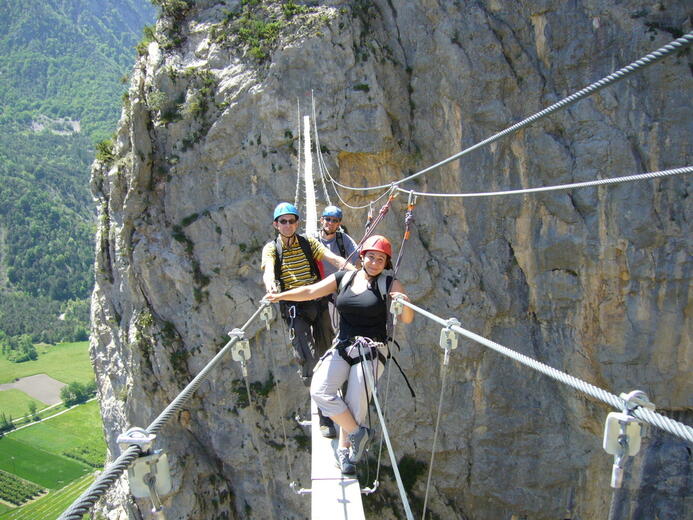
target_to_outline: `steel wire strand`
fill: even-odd
[[[441,197],[462,198],[485,197],[522,194],[553,191],[565,190],[596,186],[613,184],[678,175],[693,173],[693,166],[686,166],[678,168],[606,179],[599,179],[591,181],[586,181],[561,185],[512,190],[489,192],[447,193],[420,192],[399,188],[395,188],[400,192],[413,194],[417,196],[428,197]]]
[[[619,81],[640,70],[659,61],[673,53],[693,43],[693,31],[681,37],[599,80],[563,99],[478,143],[418,172],[387,185],[360,187],[351,187],[339,184],[342,188],[354,191],[364,191],[382,189],[393,184],[397,186],[431,171],[460,158],[468,153],[492,143],[527,126],[596,92]]]
[[[325,175],[323,168],[324,161],[322,159],[322,154],[320,145],[316,114],[315,103],[312,89],[311,91],[312,113],[316,155],[318,170],[323,190],[325,197],[325,201],[328,206],[332,205],[325,181]]]
[[[457,333],[494,350],[552,378],[606,403],[619,410],[623,410],[626,404],[625,400],[600,388],[531,358],[456,325],[452,325],[447,321],[429,312],[398,297],[397,301],[410,308],[416,312],[440,324],[449,328]],[[684,440],[693,443],[693,428],[652,411],[642,407],[638,407],[632,412],[635,416],[652,425],[660,428]]]
[[[382,431],[382,435],[386,443],[395,478],[407,519],[408,520],[414,520],[400,473],[395,454],[391,443],[381,407],[379,401],[374,379],[370,370],[365,370],[366,381],[371,391],[371,396],[375,405],[376,409],[381,425]],[[359,354],[365,361],[366,357],[364,352],[362,343],[359,343]],[[370,362],[377,368],[378,361],[377,356]]]
[[[59,520],[81,520],[83,515],[87,513],[114,483],[131,465],[141,452],[141,448],[136,445],[131,445],[115,460],[83,494],[79,496],[59,518]],[[221,360],[231,347],[240,337],[234,336],[181,392],[177,396],[167,407],[145,430],[150,434],[156,434],[187,401],[200,385],[210,372]],[[253,322],[268,303],[262,303],[256,311],[240,329],[244,331]]]
[[[425,494],[422,515],[422,520],[425,520],[426,516],[429,493],[434,464],[435,453],[442,411],[444,400],[445,386],[448,369],[447,363],[443,363],[442,367],[441,388],[438,405],[436,421],[432,445]]]

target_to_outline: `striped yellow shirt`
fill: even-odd
[[[297,239],[291,247],[282,247],[282,253],[283,259],[281,269],[281,281],[285,290],[307,285],[318,281],[318,278],[312,275],[309,263]],[[265,267],[268,263],[273,266],[276,258],[276,249],[275,242],[273,241],[266,244],[262,251],[262,257],[261,268],[264,272]],[[307,238],[316,263],[321,261],[325,251],[325,247],[313,237]]]

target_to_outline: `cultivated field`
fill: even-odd
[[[88,474],[72,482],[65,487],[59,490],[50,492],[49,494],[36,501],[4,513],[0,510],[0,520],[56,520],[88,486],[94,481],[94,474]]]
[[[64,343],[52,346],[42,344],[36,345],[38,360],[19,363],[14,363],[0,357],[0,383],[8,383],[20,378],[44,373],[55,379],[65,383],[75,381],[85,384],[94,379],[94,374],[88,352],[89,342]]]
[[[103,467],[106,451],[98,402],[92,401],[73,408],[57,416],[9,433],[0,439],[0,469],[47,489],[49,493],[19,508],[11,508],[8,504],[0,503],[0,520],[13,519],[56,519],[93,480],[95,470]],[[39,360],[21,363],[12,363],[0,358],[0,383],[7,383],[17,379],[39,374],[45,374],[64,383],[75,381],[85,383],[95,379],[88,354],[88,342],[62,344],[54,346],[37,346]],[[28,411],[29,396],[19,390],[0,390],[0,410],[16,418],[25,415]],[[52,415],[65,409],[61,404],[44,412]],[[45,407],[43,403],[36,401],[38,410]]]
[[[36,405],[36,409],[40,410],[48,405],[31,397],[19,390],[15,389],[9,389],[7,390],[0,391],[0,411],[4,412],[8,417],[10,416],[15,419],[28,414],[29,406],[29,402],[34,402]]]

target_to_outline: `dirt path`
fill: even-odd
[[[45,374],[38,374],[31,376],[25,377],[11,383],[4,384],[0,384],[0,390],[17,389],[23,391],[31,397],[36,399],[48,405],[56,404],[61,402],[60,391],[66,384],[56,380]]]

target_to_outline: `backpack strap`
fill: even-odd
[[[343,258],[347,258],[345,245],[344,244],[344,239],[343,234],[341,231],[337,231],[336,234],[336,241],[340,254]]]
[[[298,234],[296,236],[303,252],[310,266],[311,274],[319,280],[323,278],[320,271],[315,260],[310,244],[307,238],[302,235]]]
[[[353,281],[357,271],[346,271],[342,277],[338,289],[338,294],[342,293]]]
[[[378,291],[384,302],[389,294],[389,290],[394,280],[393,276],[388,275],[387,277],[379,276],[377,281]]]
[[[308,261],[311,273],[314,276],[319,280],[323,278],[319,269],[312,253],[312,250],[309,241],[303,236],[297,233],[296,237],[304,255]],[[284,290],[283,284],[281,280],[281,269],[283,258],[283,244],[280,236],[278,235],[275,241],[275,254],[276,252],[274,268],[275,274],[275,279],[280,285],[281,290]]]
[[[391,286],[394,280],[393,276],[387,275],[389,276],[378,276],[377,283],[377,288],[380,298],[384,301],[386,300]],[[338,293],[340,293],[348,287],[352,283],[357,271],[346,271],[342,278],[338,288]]]
[[[282,292],[284,289],[284,285],[281,279],[281,267],[283,259],[283,248],[281,239],[278,234],[275,240],[275,259],[274,266],[275,280],[279,285]]]

